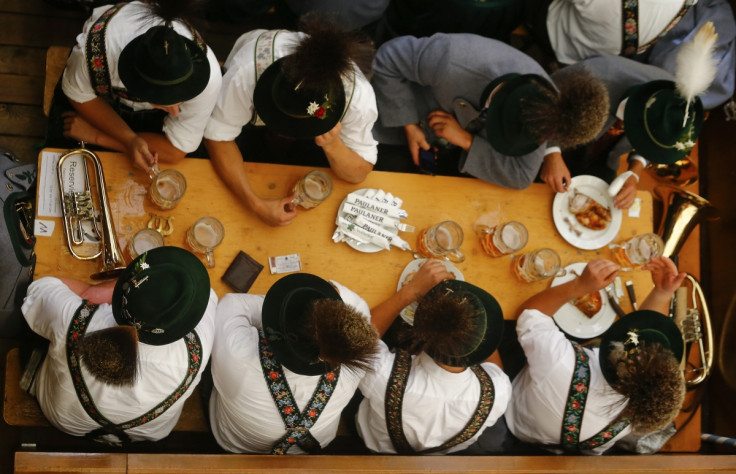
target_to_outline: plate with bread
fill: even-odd
[[[566,303],[553,315],[554,322],[568,335],[581,339],[588,339],[601,335],[615,321],[616,315],[608,300],[604,288],[596,292],[591,293]],[[587,264],[586,262],[577,262],[564,267],[567,271],[565,275],[553,279],[551,286],[558,286],[574,279],[581,275]]]
[[[594,176],[586,175],[572,177],[568,192],[555,194],[552,208],[553,220],[560,235],[570,244],[580,249],[589,250],[599,249],[610,243],[617,235],[621,227],[623,215],[622,211],[614,206],[613,199],[615,195],[604,180]]]

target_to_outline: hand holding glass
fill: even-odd
[[[183,174],[174,169],[159,170],[157,166],[154,166],[149,176],[151,183],[149,191],[152,202],[161,209],[165,210],[174,209],[184,195],[187,187],[186,179]]]
[[[298,205],[305,209],[314,208],[328,198],[332,191],[333,185],[331,177],[325,172],[321,170],[314,170],[301,177],[294,187],[295,198],[291,201],[292,206]]]

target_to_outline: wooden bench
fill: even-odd
[[[6,360],[5,392],[3,411],[4,420],[9,425],[23,427],[52,427],[46,419],[36,399],[20,388],[20,381],[22,374],[19,357],[19,348],[14,348],[8,352]],[[198,389],[197,387],[185,402],[183,410],[179,419],[173,430],[185,432],[208,432],[209,428],[205,415]]]
[[[43,113],[48,118],[55,88],[64,70],[71,48],[64,46],[52,46],[47,49],[44,89],[43,102]]]

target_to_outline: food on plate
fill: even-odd
[[[569,198],[568,207],[569,211],[573,214],[578,222],[587,228],[598,231],[606,228],[612,219],[611,213],[609,209],[592,198],[575,190],[574,195]]]
[[[597,314],[601,309],[603,303],[601,295],[599,291],[595,291],[572,301],[571,303],[584,314],[589,318],[591,318]]]
[[[405,286],[407,284],[413,279],[417,272],[418,271],[414,271],[407,274],[404,279],[401,283],[401,287]]]

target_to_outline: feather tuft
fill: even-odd
[[[714,56],[714,47],[718,37],[713,22],[708,22],[701,27],[692,40],[682,45],[677,57],[675,76],[676,89],[689,105],[697,96],[705,91],[712,84],[717,72],[717,65]]]

